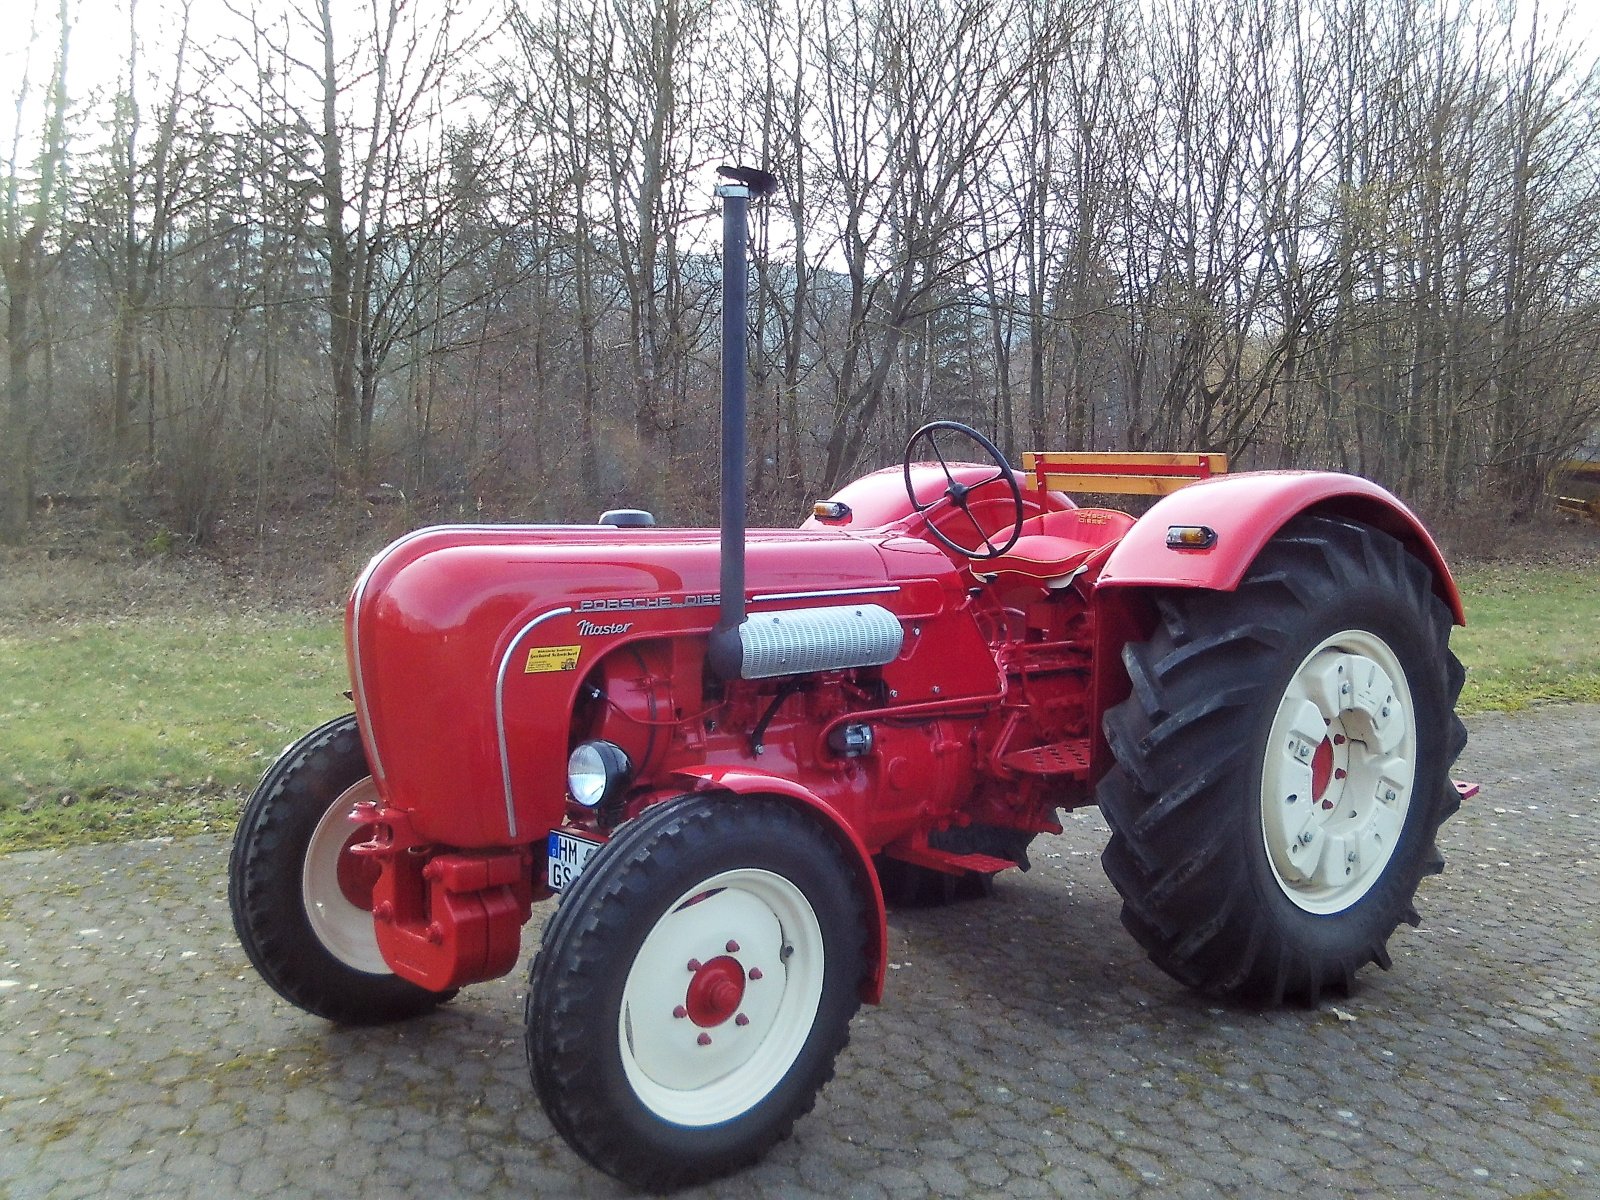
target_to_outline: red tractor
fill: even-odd
[[[1460,802],[1448,772],[1466,737],[1452,709],[1464,675],[1447,642],[1462,605],[1435,543],[1407,508],[1373,483],[1334,473],[1227,473],[1216,455],[1028,455],[1018,472],[983,435],[948,421],[918,430],[900,467],[867,475],[820,504],[798,530],[743,529],[745,208],[771,178],[749,171],[721,186],[725,223],[723,516],[721,530],[660,529],[641,511],[608,512],[597,526],[452,526],[418,530],[379,553],[354,585],[345,623],[355,711],[306,734],[269,768],[243,814],[230,863],[230,897],[240,939],[263,978],[294,1005],[338,1023],[380,1022],[424,1014],[468,984],[511,972],[533,904],[560,893],[530,970],[525,1038],[534,1086],[556,1129],[594,1166],[641,1187],[663,1189],[721,1176],[759,1159],[815,1103],[860,1003],[880,1000],[886,967],[885,892],[936,896],[1023,867],[1034,836],[1059,831],[1058,810],[1098,804],[1112,831],[1102,864],[1123,899],[1123,922],[1163,970],[1202,992],[1267,1004],[1345,989],[1407,920],[1420,879],[1442,868],[1435,832]],[[1073,504],[1068,491],[1162,495],[1143,517]]]

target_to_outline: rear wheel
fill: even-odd
[[[1104,728],[1117,763],[1102,782],[1097,798],[1113,833],[1102,863],[1124,901],[1123,922],[1162,968],[1189,986],[1242,1000],[1314,1002],[1329,987],[1348,991],[1358,968],[1371,961],[1388,968],[1387,940],[1400,921],[1419,922],[1412,902],[1420,879],[1443,868],[1434,835],[1460,803],[1447,772],[1467,737],[1452,709],[1464,676],[1447,644],[1451,616],[1431,589],[1431,572],[1391,537],[1361,525],[1304,516],[1273,538],[1234,593],[1174,591],[1159,599],[1160,624],[1151,640],[1124,650],[1133,695],[1108,713]]]
[[[814,822],[779,801],[686,797],[654,807],[626,827],[595,857],[552,919],[532,967],[527,1005],[527,1048],[535,1088],[556,1129],[593,1165],[635,1186],[662,1190],[724,1176],[760,1158],[812,1106],[847,1038],[865,968],[865,913],[860,891],[839,847]]]
[[[432,992],[393,975],[379,951],[370,908],[376,865],[350,851],[371,834],[350,819],[356,803],[377,798],[352,714],[320,726],[289,748],[267,772],[246,805],[237,830],[230,861],[230,899],[236,931],[249,959],[269,985],[288,1001],[318,1016],[346,1024],[376,1023],[416,1016],[449,999],[455,992]]]

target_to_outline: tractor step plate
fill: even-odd
[[[971,872],[991,875],[1018,865],[1009,859],[978,853],[957,853],[909,843],[895,843],[885,848],[885,854],[894,859],[952,874]]]
[[[1089,769],[1089,740],[1085,738],[1065,741],[1006,754],[1000,761],[1003,766],[1020,774],[1044,776],[1071,776],[1086,779]]]

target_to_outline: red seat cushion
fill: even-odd
[[[1118,510],[1096,509],[1071,509],[1044,513],[1023,522],[1022,535],[1006,553],[990,561],[974,564],[974,572],[982,578],[1015,577],[1049,586],[1053,582],[1063,582],[1076,570],[1090,561],[1101,550],[1116,542],[1134,522],[1134,518]]]
[[[1052,511],[1024,520],[1021,533],[1025,536],[1033,534],[1050,535],[1075,541],[1082,545],[1100,546],[1117,540],[1135,523],[1135,517],[1116,509],[1073,508],[1065,510]]]
[[[1019,577],[1045,584],[1068,575],[1095,553],[1101,547],[1047,534],[1033,534],[1020,537],[1012,548],[998,558],[974,565],[974,572],[988,578],[1006,576]]]

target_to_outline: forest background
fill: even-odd
[[[43,509],[93,502],[97,521],[155,514],[170,540],[206,545],[226,512],[248,534],[305,507],[397,500],[409,516],[584,521],[616,503],[650,508],[666,523],[715,518],[718,276],[713,166],[729,161],[769,167],[785,186],[756,219],[751,315],[752,503],[757,518],[787,524],[854,474],[896,461],[910,431],[936,416],[973,422],[1013,455],[1025,449],[1187,449],[1228,452],[1240,466],[1348,469],[1390,486],[1433,518],[1466,512],[1513,519],[1541,508],[1550,471],[1582,448],[1600,417],[1600,75],[1571,18],[1535,5],[1434,0],[654,0],[189,0],[24,0],[9,13],[0,98],[0,542],[25,541]]]

